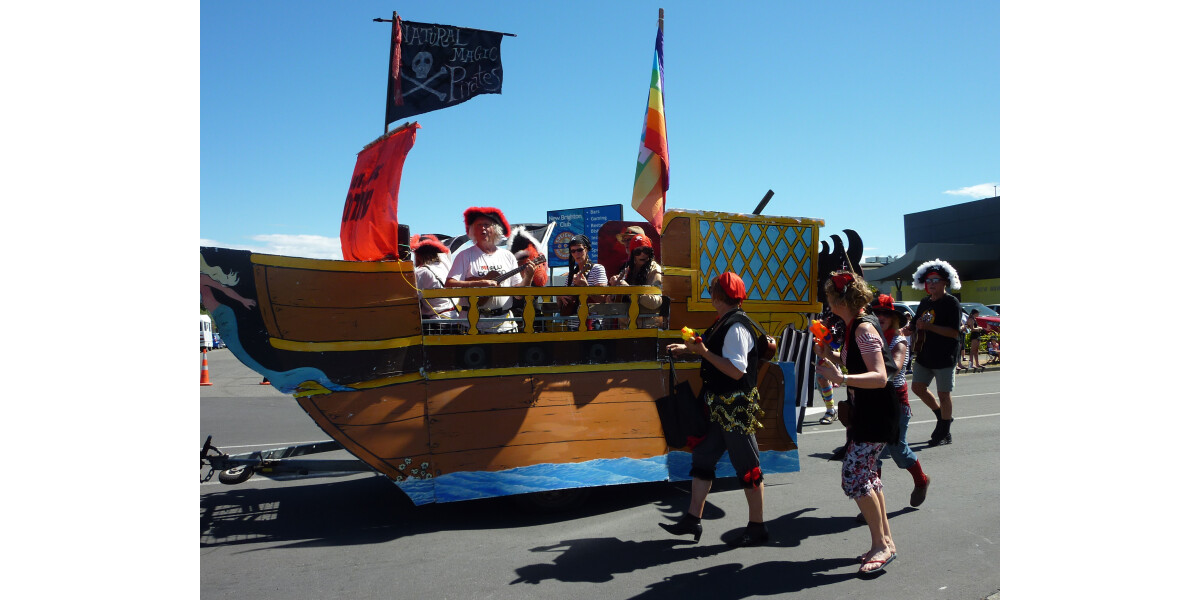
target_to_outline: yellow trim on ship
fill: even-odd
[[[251,254],[251,262],[257,265],[310,270],[346,272],[413,272],[413,263],[406,261],[390,261],[368,262],[345,261],[259,254]]]
[[[399,338],[394,338],[383,340],[344,341],[332,342],[306,342],[289,340],[277,338],[269,338],[270,345],[277,349],[301,352],[355,351],[364,350],[382,350],[421,345],[422,337],[418,335]]]

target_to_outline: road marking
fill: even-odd
[[[320,443],[331,441],[331,439],[323,439],[325,440],[320,440],[297,442],[285,442],[265,444],[237,445],[230,446],[222,445],[217,448],[222,449],[256,448],[267,448],[286,447]]]
[[[839,433],[844,435],[846,428],[836,428],[824,429],[817,431],[811,431],[812,425],[808,425],[801,435],[805,435],[829,433]],[[972,419],[976,418],[995,417],[1000,416],[1000,413],[992,413],[988,414],[974,415],[958,417],[954,417],[954,420]],[[936,420],[909,421],[910,427],[915,424],[919,424],[936,423]]]

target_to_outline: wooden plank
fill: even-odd
[[[343,445],[350,453],[389,478],[394,479],[400,474],[394,463],[383,459],[370,448],[361,444],[353,437],[345,432],[338,426],[333,424],[314,403],[311,397],[296,397],[298,403],[321,429],[334,440]],[[424,452],[428,452],[427,439]]]
[[[399,272],[344,272],[295,269],[274,267],[267,269],[266,277],[273,305],[313,307],[346,308],[417,304],[415,284],[411,273]]]
[[[316,308],[276,305],[274,315],[280,338],[303,342],[326,342],[360,340],[382,340],[405,337],[420,334],[419,308],[414,304],[404,306],[350,309],[344,308]]]
[[[386,460],[395,467],[397,459],[430,453],[429,437],[423,418],[368,426],[340,426],[339,431],[371,454]]]
[[[339,392],[313,398],[314,405],[335,425],[361,427],[415,420],[424,428],[425,404],[425,382],[412,383],[354,392]]]
[[[691,217],[676,217],[671,220],[660,236],[660,242],[662,250],[661,265],[685,268],[692,268],[691,259],[692,244],[691,235]],[[677,299],[672,295],[673,300]]]
[[[584,440],[610,440],[615,447],[620,447],[624,438],[663,437],[661,425],[654,402],[631,402],[627,403],[592,403],[579,407],[569,406],[531,407],[524,409],[502,410],[479,413],[466,413],[431,415],[429,421],[431,447],[435,455],[469,450],[566,442],[573,443]]]
[[[577,463],[598,459],[613,459],[625,457],[639,459],[663,455],[669,451],[660,435],[655,438],[626,439],[615,442],[607,440],[582,441],[524,446],[511,446],[435,455],[434,460],[438,475],[463,471],[498,471],[539,464]]]
[[[256,299],[258,308],[264,324],[271,337],[280,337],[279,327],[275,320],[274,315],[273,307],[270,296],[270,289],[267,282],[267,268],[260,265],[254,265],[253,270],[255,281]]]
[[[533,401],[531,377],[527,375],[515,375],[511,376],[441,380],[432,380],[428,382],[428,412],[430,416],[459,413],[472,413],[527,408]]]
[[[769,363],[762,382],[759,386],[759,390],[765,415],[760,416],[760,421],[764,426],[756,432],[756,439],[759,444],[760,450],[791,450],[797,447],[788,434],[788,425],[783,415],[789,415],[791,411],[785,411],[783,403],[790,400],[784,397],[784,381],[782,369],[775,363]]]
[[[671,309],[673,318],[677,308],[686,308],[686,299],[691,295],[691,278],[689,277],[674,275],[664,275],[663,280],[663,293],[672,298],[672,304]]]
[[[651,402],[666,395],[666,378],[661,370],[642,371],[605,371],[589,373],[549,374],[533,376],[533,387],[535,398],[533,405],[541,407],[558,406],[581,406],[589,404],[611,402]]]

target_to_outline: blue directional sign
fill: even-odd
[[[569,242],[572,237],[582,234],[587,235],[591,243],[590,260],[594,263],[598,261],[599,240],[598,233],[600,228],[609,221],[623,221],[623,204],[615,204],[592,207],[547,211],[547,223],[555,223],[554,235],[548,246],[549,253],[547,265],[551,267],[561,267],[569,265],[570,260],[569,249]]]

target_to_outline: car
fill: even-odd
[[[212,333],[213,347],[215,349],[220,349],[226,347],[218,332],[214,332]]]
[[[979,310],[979,315],[976,322],[987,332],[998,331],[1000,327],[1000,316],[998,312],[981,303],[973,302],[961,302],[960,305],[964,314],[969,315],[972,310]]]
[[[906,311],[908,314],[910,319],[915,317],[917,307],[921,303],[918,301],[894,301],[893,305],[895,308]]]

